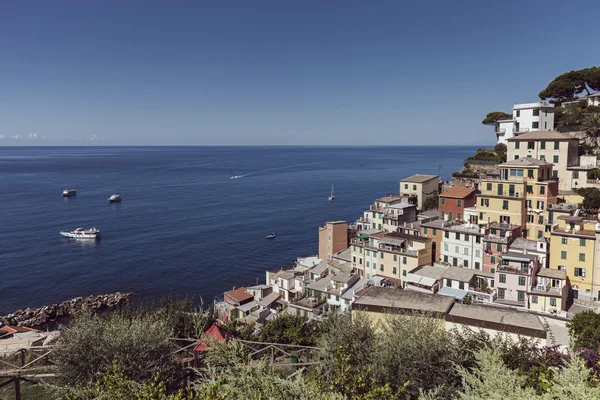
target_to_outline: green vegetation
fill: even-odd
[[[593,214],[597,213],[600,209],[600,189],[596,188],[580,188],[575,191],[584,198],[582,205],[582,208],[588,212],[590,212]]]
[[[499,111],[496,111],[488,113],[482,122],[482,124],[486,125],[490,125],[497,126],[499,121],[501,120],[512,119],[512,114],[510,114],[503,112]]]
[[[445,331],[440,320],[429,315],[391,315],[375,324],[363,317],[338,314],[322,322],[308,321],[299,316],[283,315],[268,323],[259,331],[238,325],[233,333],[251,340],[315,345],[319,347],[303,358],[309,363],[305,371],[287,366],[273,365],[270,351],[256,355],[256,346],[235,339],[228,343],[213,343],[199,370],[184,369],[180,357],[190,357],[174,351],[171,337],[187,332],[193,333],[212,322],[211,313],[196,309],[188,302],[169,301],[161,306],[127,310],[103,316],[81,316],[63,331],[56,350],[57,372],[59,377],[53,385],[37,385],[39,398],[56,398],[72,400],[107,399],[189,400],[262,399],[357,399],[361,400],[521,398],[542,399],[577,398],[599,398],[600,356],[600,314],[589,312],[578,314],[568,326],[579,354],[565,355],[554,346],[537,348],[534,341],[521,338],[515,342],[503,336],[490,337],[487,333],[467,330]],[[279,360],[289,360],[289,355],[282,355]],[[28,391],[36,386],[24,386]]]
[[[590,94],[590,89],[594,92],[600,90],[600,67],[592,67],[579,70],[570,71],[560,75],[550,82],[545,89],[539,93],[540,99],[544,100],[551,99],[559,102],[567,100],[572,100],[576,96],[583,93]]]
[[[483,161],[484,162],[501,163],[506,161],[506,145],[498,144],[493,150],[483,149],[481,148],[477,150],[476,154],[465,159],[465,163],[471,162],[475,163]]]
[[[438,209],[439,199],[439,194],[435,193],[426,198],[424,202],[423,203],[423,211],[434,209]]]

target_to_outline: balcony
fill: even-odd
[[[529,268],[525,268],[507,265],[498,264],[497,271],[500,271],[512,273],[524,275],[528,275],[529,273]]]
[[[371,205],[370,207],[370,211],[378,212],[379,213],[383,212],[383,208],[381,207],[379,207],[375,205]]]
[[[503,237],[496,235],[488,234],[490,235],[485,235],[483,238],[484,241],[491,241],[501,243],[507,243],[509,238],[510,237]]]
[[[529,132],[529,128],[515,127],[514,134],[516,135],[525,133]]]
[[[496,132],[495,132],[497,136],[501,136],[505,135],[506,131],[506,129],[497,129]]]

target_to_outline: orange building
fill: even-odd
[[[319,252],[318,254],[319,258],[326,260],[331,260],[333,254],[345,249],[348,248],[348,224],[344,221],[328,221],[325,226],[319,228]]]

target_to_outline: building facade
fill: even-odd
[[[444,220],[452,221],[456,220],[461,221],[468,221],[465,212],[465,208],[473,207],[476,203],[476,197],[477,191],[473,188],[453,187],[439,195],[439,199],[438,210],[440,218]]]
[[[319,258],[326,260],[331,260],[333,255],[334,254],[348,247],[348,224],[344,221],[330,221],[324,226],[319,228]]]
[[[513,114],[512,119],[503,120],[499,121],[495,131],[497,138],[497,143],[502,143],[506,144],[507,140],[524,133],[543,130],[550,131],[554,129],[554,104],[542,102],[515,104],[513,107]]]
[[[416,174],[400,181],[400,193],[403,195],[416,195],[418,199],[417,204],[417,208],[422,211],[424,205],[428,198],[437,196],[439,192],[439,177],[435,175]]]

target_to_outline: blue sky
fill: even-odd
[[[598,65],[598,25],[592,17],[600,14],[598,1],[579,1],[576,6],[563,1],[439,1],[204,1],[15,1],[3,3],[0,30],[0,133],[4,138],[0,144],[247,145],[283,144],[324,145],[493,144],[491,129],[480,124],[487,111],[510,110],[514,102],[532,102],[551,79],[568,70]],[[8,139],[14,136],[32,138],[25,140]]]

